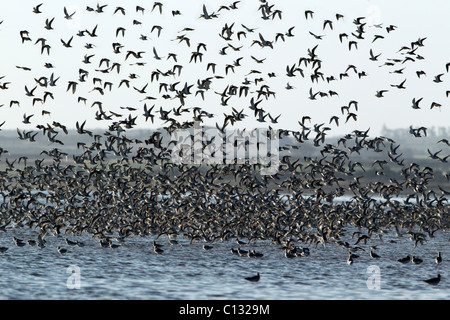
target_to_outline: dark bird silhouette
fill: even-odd
[[[53,19],[48,20],[50,19],[46,19],[45,24],[45,29],[49,30],[53,30],[52,24],[53,24],[55,18],[51,18]]]
[[[430,285],[434,285],[434,286],[438,285],[441,279],[441,275],[439,273],[435,278],[431,278],[426,280],[422,280],[426,283]]]
[[[312,10],[306,10],[305,13],[305,17],[306,19],[311,18],[312,20],[314,13]]]
[[[245,277],[244,279],[251,282],[258,282],[260,280],[260,276],[259,271],[255,276]]]
[[[44,4],[42,3],[38,4],[37,6],[33,7],[33,13],[38,14],[42,13],[42,11],[40,11],[40,7]]]
[[[75,14],[76,12],[76,11],[72,13],[70,13],[68,12],[66,7],[64,7],[64,18],[68,20],[71,20]]]

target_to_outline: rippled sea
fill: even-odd
[[[7,251],[0,254],[0,299],[38,299],[42,300],[65,299],[162,299],[166,300],[185,299],[210,300],[259,299],[263,300],[344,299],[450,299],[449,260],[449,232],[436,232],[435,236],[416,248],[408,235],[398,237],[392,232],[385,231],[383,239],[371,239],[368,244],[359,244],[367,251],[358,251],[359,256],[351,266],[347,264],[348,251],[331,243],[318,247],[307,245],[311,253],[309,257],[286,258],[280,246],[261,241],[240,246],[234,241],[212,243],[212,250],[203,250],[203,243],[197,242],[191,244],[186,239],[178,238],[178,244],[171,245],[162,237],[157,240],[164,250],[162,254],[154,253],[152,243],[155,238],[151,236],[127,238],[117,249],[100,247],[98,239],[92,239],[88,236],[67,239],[84,241],[85,247],[70,246],[65,243],[65,236],[59,237],[47,236],[46,248],[40,249],[35,246],[16,247],[12,236],[25,240],[37,238],[37,231],[23,228],[0,231],[0,247],[8,247]],[[260,258],[244,257],[233,255],[230,248],[255,249],[265,255]],[[401,264],[396,260],[407,255],[414,255],[424,260],[422,264]],[[437,287],[426,284],[423,280],[434,277],[440,272],[442,278]],[[369,256],[369,245],[376,245],[376,253],[381,257],[375,260]],[[259,282],[247,282],[244,278],[258,273],[262,276]],[[438,266],[434,260],[440,250],[444,261]],[[57,245],[67,249],[67,253],[62,255],[56,250]],[[346,240],[353,244],[355,240],[349,230]]]

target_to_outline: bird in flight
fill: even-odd
[[[68,20],[71,20],[75,14],[76,12],[75,10],[73,13],[69,13],[66,7],[64,7],[64,18]]]
[[[202,9],[203,13],[200,16],[200,18],[204,18],[205,20],[209,20],[214,18],[218,18],[218,15],[214,12],[210,14],[208,12],[206,8],[206,6],[204,3],[203,7],[203,11]]]

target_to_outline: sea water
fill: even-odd
[[[372,237],[367,244],[357,244],[366,251],[359,250],[353,264],[347,265],[348,250],[330,242],[324,245],[296,244],[310,248],[310,256],[287,259],[281,246],[263,240],[239,246],[234,240],[212,243],[213,249],[203,250],[204,242],[191,242],[179,236],[178,244],[170,245],[165,236],[156,240],[164,251],[161,255],[154,252],[152,243],[157,236],[135,237],[126,238],[123,243],[115,242],[121,246],[115,249],[101,247],[98,239],[86,234],[76,238],[69,235],[56,236],[46,235],[46,248],[28,245],[17,247],[11,237],[36,240],[38,231],[26,228],[0,230],[0,246],[9,248],[5,253],[0,254],[0,299],[157,299],[172,300],[176,299],[221,300],[248,299],[274,300],[333,299],[450,299],[449,263],[449,232],[437,232],[422,245],[415,246],[407,234],[400,237],[386,229],[382,239]],[[233,255],[230,248],[239,248],[247,250],[251,249],[264,254],[261,258],[245,257]],[[420,265],[402,264],[396,261],[407,255],[414,255],[424,260]],[[437,286],[429,286],[423,280],[434,277],[439,273],[443,276]],[[65,238],[84,242],[84,247],[70,246],[65,243]],[[259,282],[248,282],[243,278],[254,275],[258,272],[262,275]],[[342,241],[347,241],[352,245],[357,241],[351,238],[353,233],[349,229]],[[375,260],[369,256],[370,246],[376,246],[375,252],[381,257]],[[442,254],[443,262],[438,265],[434,260],[439,250]],[[67,249],[67,253],[62,255],[56,250],[57,245]]]

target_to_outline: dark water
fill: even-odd
[[[242,257],[231,254],[230,249],[239,247],[234,241],[213,243],[211,251],[202,249],[203,243],[191,243],[179,237],[177,245],[170,245],[164,237],[156,241],[164,245],[162,254],[153,253],[153,237],[129,238],[118,248],[102,248],[97,240],[86,236],[76,239],[84,242],[84,247],[68,246],[63,237],[46,236],[46,247],[41,249],[27,245],[23,247],[15,246],[12,236],[26,240],[36,238],[37,232],[27,229],[11,229],[0,233],[0,246],[10,248],[0,255],[0,299],[7,299],[218,299],[222,300],[241,299],[450,299],[449,263],[447,259],[450,255],[448,232],[437,232],[435,236],[416,248],[407,235],[396,237],[393,232],[386,232],[382,240],[372,238],[367,245],[360,245],[367,250],[358,252],[359,256],[351,266],[347,264],[348,251],[331,243],[323,247],[308,246],[311,252],[309,257],[286,258],[278,246],[263,241],[241,246],[244,250],[251,248],[265,255],[261,258]],[[408,254],[417,256],[424,260],[419,266],[409,263],[404,265],[395,261]],[[438,273],[443,276],[438,286],[431,286],[421,281],[433,277]],[[369,245],[377,245],[376,253],[382,257],[376,260],[369,256]],[[255,283],[243,279],[258,272],[262,275],[260,281]],[[438,251],[442,251],[443,261],[439,266],[433,261]],[[58,245],[67,249],[67,253],[62,255],[55,250]],[[349,230],[347,240],[352,244],[356,241]],[[367,280],[379,278],[379,287],[372,281]],[[389,243],[392,238],[397,243]]]

